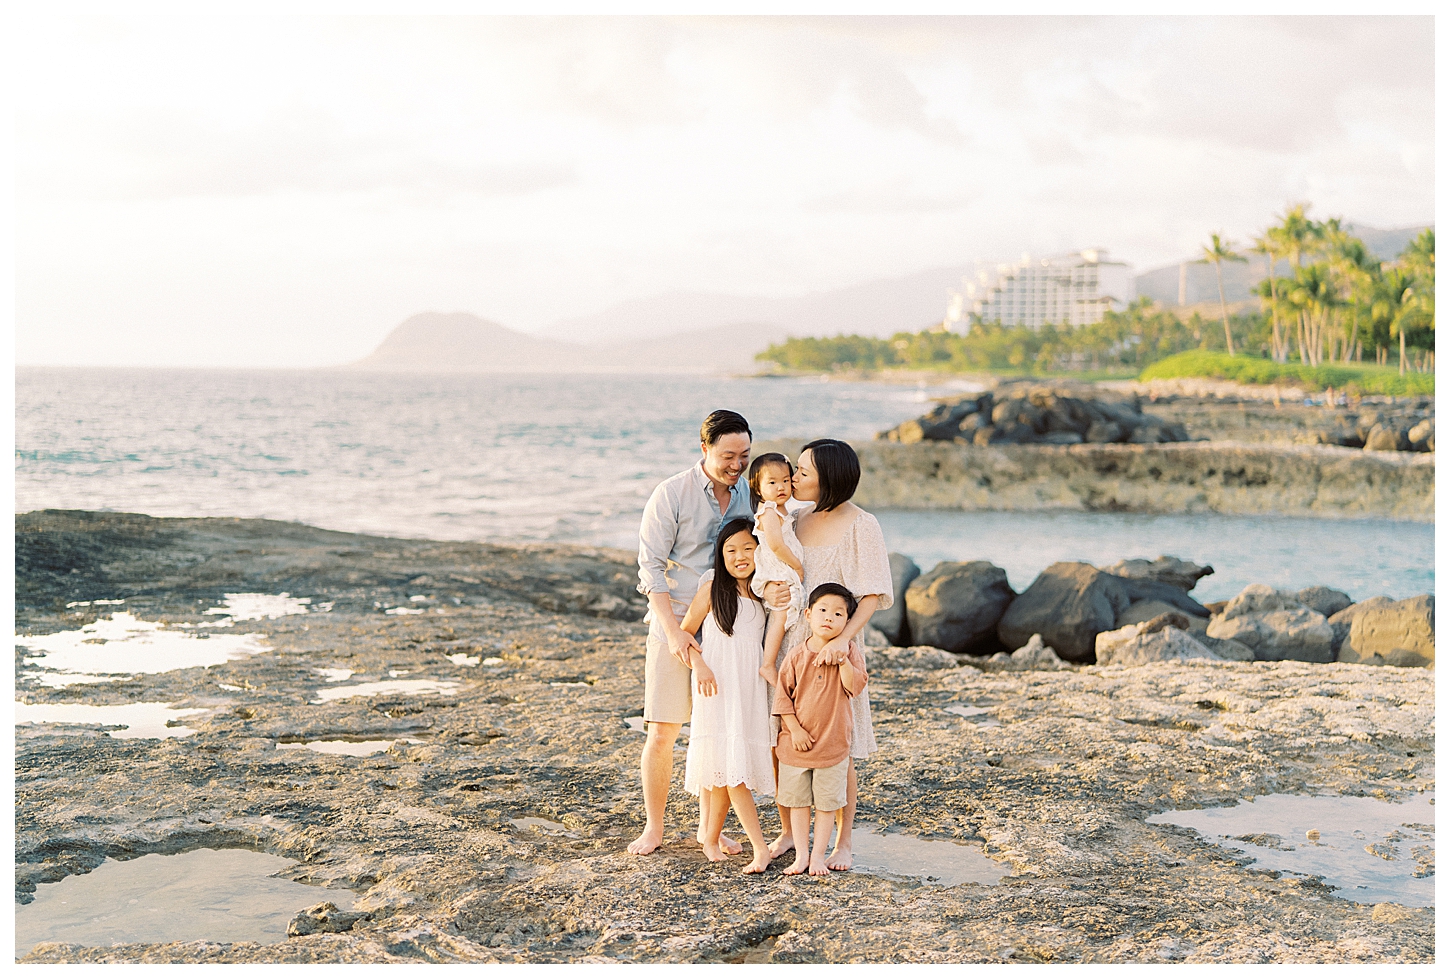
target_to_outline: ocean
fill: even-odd
[[[129,511],[161,516],[238,516],[291,520],[337,530],[449,540],[559,541],[635,548],[639,511],[655,483],[698,459],[698,423],[712,408],[733,408],[750,419],[756,439],[833,437],[859,442],[922,412],[930,398],[967,385],[910,386],[795,379],[697,377],[678,375],[388,375],[332,371],[22,368],[16,372],[16,512],[53,508]],[[1168,554],[1215,566],[1194,593],[1202,601],[1228,598],[1253,581],[1288,589],[1326,583],[1360,599],[1380,593],[1397,598],[1434,591],[1433,525],[1381,520],[1332,521],[1268,517],[877,511],[890,548],[912,556],[925,571],[940,560],[990,560],[1007,570],[1012,586],[1021,591],[1044,566],[1058,560],[1111,561]]]

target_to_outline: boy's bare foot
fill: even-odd
[[[761,852],[755,854],[754,859],[741,871],[746,874],[751,874],[762,873],[768,868],[769,860],[768,853]]]
[[[844,871],[851,870],[853,865],[853,855],[849,846],[843,847],[838,845],[833,851],[826,865],[832,871]]]
[[[770,858],[774,859],[795,848],[792,836],[787,832],[783,832],[769,847],[767,852]]]
[[[829,876],[831,872],[825,862],[813,860],[809,864],[809,874],[813,876]]]
[[[728,859],[726,855],[720,847],[712,843],[707,842],[702,845],[706,856],[712,862],[722,862]]]
[[[798,854],[796,861],[782,871],[783,875],[798,875],[806,872],[809,866],[807,858]]]
[[[628,845],[627,852],[636,855],[646,855],[655,851],[662,843],[662,833],[647,828],[637,839]]]

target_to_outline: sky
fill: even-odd
[[[1244,242],[1292,201],[1375,228],[1434,221],[1434,29],[1430,17],[1162,18],[894,18],[88,17],[16,21],[16,357],[19,364],[309,367],[361,358],[399,321],[422,310],[468,311],[527,332],[628,299],[681,289],[784,297],[959,264],[1100,246],[1141,270],[1193,256],[1211,231]]]

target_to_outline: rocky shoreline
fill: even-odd
[[[1328,519],[1385,518],[1429,523],[1434,521],[1434,453],[1382,453],[1325,445],[1268,445],[1252,443],[1194,442],[1151,444],[1001,445],[976,446],[944,442],[899,443],[877,441],[856,444],[863,475],[855,500],[868,509],[1122,512],[1164,514],[1211,512],[1244,515],[1310,516]],[[758,451],[780,451],[795,459],[804,441],[759,442]]]
[[[647,859],[623,853],[641,814],[637,772],[643,636],[631,555],[603,548],[523,547],[385,539],[260,520],[161,520],[136,515],[49,511],[16,517],[17,633],[30,637],[77,629],[123,609],[142,620],[189,624],[229,592],[286,593],[311,600],[307,613],[209,626],[214,635],[254,634],[260,650],[224,663],[66,686],[47,685],[17,649],[17,699],[28,704],[161,702],[205,711],[185,718],[191,736],[120,739],[94,727],[21,723],[16,730],[16,898],[112,858],[238,846],[297,859],[291,878],[318,886],[319,901],[355,894],[351,912],[300,915],[286,941],[112,946],[37,945],[24,962],[579,962],[1434,961],[1434,910],[1346,901],[1316,878],[1272,872],[1185,829],[1144,821],[1167,810],[1214,806],[1270,792],[1402,799],[1434,788],[1433,671],[1340,663],[1192,661],[1011,671],[981,669],[885,649],[872,656],[872,699],[881,751],[862,766],[859,827],[978,847],[1006,873],[998,884],[942,887],[908,875],[837,874],[828,879],[739,876],[739,864],[709,865],[693,842],[693,802],[673,792],[665,848]],[[277,747],[320,738],[393,740],[387,751],[361,758]],[[367,692],[395,675],[434,684],[402,692]]]

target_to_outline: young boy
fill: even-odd
[[[797,857],[784,874],[829,875],[825,857],[837,810],[845,807],[849,741],[852,722],[850,699],[863,691],[868,680],[860,648],[853,640],[846,659],[838,665],[825,665],[818,657],[823,646],[842,634],[857,606],[854,597],[843,585],[825,582],[811,593],[807,607],[811,636],[787,655],[779,672],[773,713],[782,718],[776,754],[779,762],[776,803],[790,810],[790,821]],[[814,842],[806,854],[812,803],[816,809]]]

